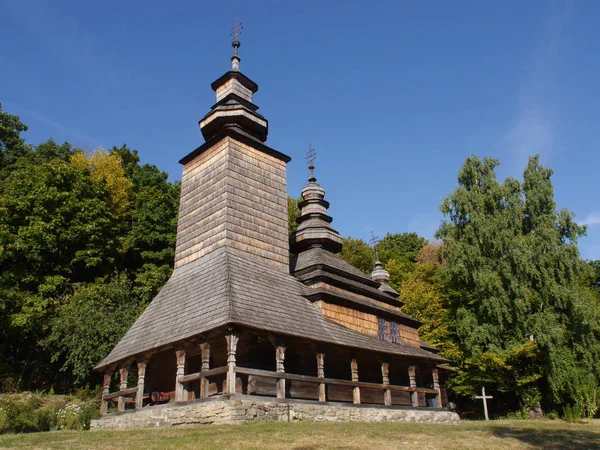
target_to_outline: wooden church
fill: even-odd
[[[324,189],[317,183],[312,166],[309,180],[302,190],[297,230],[289,238],[286,176],[287,155],[266,145],[269,124],[252,100],[259,86],[239,70],[238,39],[233,42],[232,68],[211,84],[217,100],[199,124],[205,143],[181,159],[183,169],[174,271],[170,279],[108,356],[95,369],[104,372],[101,415],[117,409],[114,414],[187,403],[200,405],[209,400],[256,397],[278,402],[299,401],[337,406],[371,405],[380,408],[441,410],[447,404],[444,382],[448,372],[436,350],[419,339],[419,321],[401,312],[402,300],[388,283],[389,275],[378,261],[370,278],[337,256],[342,247],[342,238],[332,226]],[[111,388],[111,379],[118,370],[121,383]]]

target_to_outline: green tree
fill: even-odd
[[[547,406],[574,401],[581,386],[598,386],[600,355],[600,309],[589,288],[580,286],[579,280],[586,267],[578,255],[577,240],[586,230],[577,225],[568,209],[557,212],[551,180],[552,171],[540,165],[538,156],[530,158],[521,183],[511,178],[500,184],[495,175],[498,160],[473,156],[467,159],[459,172],[457,189],[443,201],[441,210],[448,219],[438,230],[438,237],[443,240],[444,277],[447,288],[446,296],[461,352],[464,356],[456,389],[463,393],[473,395],[483,383],[501,392],[516,394],[522,405],[532,407],[541,398]]]
[[[5,176],[7,172],[7,168],[16,162],[17,159],[27,154],[30,150],[21,136],[21,132],[27,131],[28,127],[20,121],[19,117],[2,111],[2,107],[0,103],[0,175]]]
[[[43,344],[52,354],[52,362],[60,364],[60,370],[68,380],[61,380],[62,385],[68,385],[72,382],[81,385],[94,381],[97,377],[92,371],[93,367],[106,356],[143,310],[143,302],[132,300],[136,298],[129,280],[124,276],[115,276],[105,281],[100,279],[93,282],[74,286],[73,293],[65,296],[62,300],[62,305],[59,312],[52,320],[48,337]]]
[[[374,252],[372,247],[363,240],[349,237],[343,239],[343,244],[342,251],[337,255],[342,259],[360,270],[367,275],[370,275],[374,267]]]

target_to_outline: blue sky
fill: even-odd
[[[308,175],[303,158],[310,142],[317,150],[316,175],[326,190],[335,227],[344,235],[368,239],[371,228],[377,233],[413,231],[430,238],[441,221],[440,200],[455,188],[458,169],[469,154],[500,158],[499,178],[521,177],[528,156],[540,152],[542,163],[552,168],[557,204],[575,212],[578,223],[588,223],[588,236],[579,241],[583,257],[600,259],[600,151],[600,26],[600,2],[592,0],[566,1],[335,1],[270,2],[254,1],[203,2],[111,1],[94,2],[5,0],[0,3],[0,98],[4,110],[19,115],[30,128],[25,137],[34,144],[52,137],[90,150],[124,144],[139,150],[143,162],[153,163],[178,180],[181,168],[176,161],[203,142],[197,123],[215,101],[209,84],[230,68],[229,30],[236,15],[243,23],[241,70],[260,85],[255,100],[270,126],[268,144],[294,158],[288,166],[288,194],[297,196]]]

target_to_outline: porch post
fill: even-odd
[[[177,350],[176,353],[177,369],[176,376],[175,397],[175,401],[178,402],[184,401],[184,396],[186,391],[185,386],[181,379],[185,374],[186,352],[185,350]]]
[[[227,382],[227,394],[236,394],[236,354],[237,344],[239,340],[239,335],[235,331],[231,330],[229,335],[225,336],[227,343],[227,365],[228,367],[226,380]]]
[[[352,380],[353,382],[357,382],[359,381],[358,370],[358,366],[357,359],[353,358],[351,362],[351,368]],[[353,389],[353,403],[355,404],[359,404],[361,403],[360,394],[360,389],[357,385]]]
[[[276,372],[281,373],[285,373],[284,363],[286,347],[279,343],[276,348]],[[277,398],[285,398],[286,394],[286,380],[283,378],[279,378],[277,381]]]
[[[317,353],[317,378],[324,378],[324,367],[325,353]],[[318,388],[319,402],[326,402],[326,385],[324,382],[320,382]]]
[[[442,396],[439,379],[439,373],[437,368],[432,369],[433,385],[433,389],[437,391],[436,397],[435,398],[436,404],[436,408],[441,408],[442,406]]]
[[[409,369],[409,375],[410,387],[412,388],[416,388],[416,366],[410,364]],[[418,407],[419,405],[418,394],[415,390],[414,392],[411,392],[411,402],[413,407]]]
[[[113,374],[113,370],[105,370],[103,378],[103,385],[101,401],[100,412],[100,416],[106,415],[108,410],[108,400],[104,399],[105,395],[108,395],[110,391],[110,382]]]
[[[389,378],[389,362],[381,362],[382,379],[382,383],[385,387],[390,385]],[[390,389],[384,389],[384,402],[385,406],[392,406],[392,398]]]
[[[119,373],[120,371],[120,385],[119,390],[122,390],[127,389],[128,369],[128,367],[121,367]],[[124,411],[125,409],[125,399],[123,396],[119,396],[118,399],[118,411]]]
[[[143,401],[145,382],[145,373],[148,361],[148,357],[137,361],[137,371],[138,379],[137,384],[136,403],[135,405],[136,409],[141,409],[143,406]]]
[[[210,369],[210,344],[207,342],[200,344],[202,364],[201,365],[201,371],[205,371]],[[209,379],[202,377],[200,380],[200,398],[207,398],[209,391]]]

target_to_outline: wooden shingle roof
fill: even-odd
[[[131,357],[190,338],[227,324],[239,325],[274,333],[302,338],[320,342],[396,355],[410,356],[440,362],[446,360],[425,350],[402,343],[391,343],[358,333],[326,320],[314,305],[305,296],[308,288],[293,276],[252,258],[233,248],[223,247],[195,261],[176,269],[167,283],[112,351],[96,368],[99,369]]]

